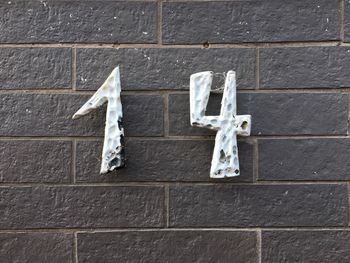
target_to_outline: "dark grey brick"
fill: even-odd
[[[316,135],[331,134],[347,134],[347,106],[348,100],[346,94],[302,93],[240,93],[237,100],[238,108],[238,114],[248,114],[252,115],[252,135],[308,135],[312,134]],[[185,94],[174,94],[169,96],[169,127],[171,135],[211,135],[215,133],[205,128],[190,127],[190,118],[189,95]],[[220,110],[221,95],[212,94],[209,101],[207,115],[218,115]]]
[[[290,139],[284,140],[259,140],[259,179],[262,180],[349,180],[350,178],[349,169],[350,171],[350,165],[348,161],[350,154],[350,140],[346,139],[298,139],[296,140]]]
[[[262,88],[275,88],[279,89],[290,88],[341,88],[350,86],[350,75],[347,73],[350,66],[350,47],[297,47],[295,48],[275,48],[261,49],[260,54],[260,82]]]
[[[78,233],[78,260],[86,263],[91,262],[136,262],[195,262],[232,262],[233,258],[235,263],[254,263],[258,262],[257,241],[257,234],[251,231],[168,231],[127,231],[129,232],[89,233]]]
[[[217,73],[222,73],[232,69],[237,71],[237,82],[238,88],[244,89],[249,88],[255,88],[256,84],[255,72],[256,56],[256,51],[252,49],[241,48],[237,49],[203,49],[195,48],[129,49],[124,48],[116,49],[77,49],[77,88],[83,90],[97,90],[116,65],[120,65],[122,90],[172,89],[189,89],[190,77],[191,74],[202,71],[213,71]]]
[[[2,136],[103,136],[105,123],[105,105],[95,112],[76,120],[72,120],[72,115],[92,96],[84,95],[58,94],[2,94],[0,97],[0,134]],[[161,96],[155,95],[129,95],[122,96],[125,136],[159,136],[163,134],[163,100]]]
[[[54,263],[68,262],[73,262],[73,234],[57,233],[0,233],[0,261],[4,263],[11,262],[28,262],[45,263],[49,262]]]
[[[335,0],[313,0],[309,1],[297,0],[292,1],[234,1],[200,2],[190,3],[186,2],[166,3],[163,4],[163,35],[163,42],[169,44],[190,44],[207,42],[212,43],[268,42],[297,41],[313,41],[336,40],[340,38],[340,24],[339,1]]]
[[[37,140],[33,141],[21,141],[0,141],[0,182],[10,183],[17,182],[31,182],[66,183],[70,182],[71,174],[72,144],[68,141],[41,141]]]
[[[70,88],[71,84],[71,48],[0,48],[0,89],[26,89],[65,88]]]
[[[350,231],[336,231],[333,230],[329,231],[262,231],[262,262],[267,263],[283,262],[288,263],[300,262],[315,263],[321,262],[324,263],[343,263],[350,262],[350,246],[349,241],[350,235]]]
[[[170,186],[170,225],[174,227],[219,227],[223,226],[227,227],[264,226],[273,226],[277,227],[286,226],[347,226],[348,211],[347,190],[346,185],[335,184],[323,185],[319,184],[315,185],[231,185],[191,186]]]
[[[59,187],[49,187],[42,186],[38,187],[6,187],[0,188],[0,207],[2,208],[0,212],[1,219],[0,224],[1,229],[53,228],[73,228],[77,227],[86,228],[113,227],[159,227],[163,226],[164,220],[164,191],[163,187],[144,186],[131,186],[127,187],[119,186],[113,186],[75,187],[71,186]]]
[[[157,4],[150,2],[130,2],[94,1],[26,1],[12,0],[0,3],[0,17],[2,17],[0,28],[1,33],[0,38],[0,43],[42,43],[65,42],[85,42],[126,43],[154,43],[157,41],[156,24]]]
[[[126,167],[115,172],[102,175],[99,174],[103,141],[78,141],[77,146],[77,161],[76,174],[77,182],[108,182],[131,181],[210,181],[209,173],[214,143],[210,140],[154,140],[128,139],[126,142]],[[239,142],[239,155],[241,167],[241,176],[226,181],[235,181],[253,182],[253,145],[246,142]],[[219,182],[224,182],[221,178]]]
[[[344,9],[345,7],[344,14],[344,41],[346,42],[350,42],[350,2],[345,0],[344,1]]]

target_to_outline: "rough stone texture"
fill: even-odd
[[[333,0],[313,0],[309,1],[297,0],[292,1],[229,1],[207,2],[176,2],[163,4],[163,22],[162,26],[163,32],[163,42],[167,44],[190,44],[207,42],[212,43],[268,42],[299,41],[313,41],[336,40],[340,38],[339,30],[340,24],[339,1]]]
[[[350,79],[347,69],[350,65],[350,47],[297,47],[295,48],[280,48],[262,49],[260,52],[260,86],[263,88],[274,88],[278,89],[293,88],[336,88],[349,87]]]
[[[60,263],[64,262],[68,263],[73,262],[73,235],[64,233],[35,233],[0,233],[0,261],[5,263],[10,262],[28,262],[45,263],[49,262],[54,263]]]
[[[238,48],[240,49],[209,49],[187,48],[166,48],[158,49],[154,48],[144,49],[131,49],[127,48],[113,49],[77,49],[77,88],[83,90],[96,90],[102,83],[114,67],[120,65],[122,90],[176,89],[189,89],[189,85],[190,75],[197,72],[210,70],[221,74],[221,80],[223,84],[222,73],[231,70],[237,70],[237,87],[241,89],[255,88],[256,84],[255,75],[256,53],[255,49]]]
[[[257,240],[257,234],[252,231],[247,232],[237,231],[162,231],[158,232],[150,231],[137,232],[134,231],[130,232],[96,233],[78,233],[78,248],[79,262],[125,262],[182,262],[230,262],[245,263],[256,263],[258,259],[258,254],[256,250]]]
[[[77,145],[76,168],[76,174],[77,182],[104,182],[137,181],[216,181],[209,178],[210,163],[211,161],[214,142],[211,140],[156,140],[128,139],[126,142],[126,167],[117,171],[103,175],[99,175],[99,161],[101,157],[102,141],[78,141]],[[241,165],[241,176],[235,178],[224,180],[219,180],[219,182],[239,182],[237,181],[249,182],[253,182],[253,145],[247,142],[239,142],[238,146]]]
[[[252,116],[252,135],[302,135],[347,134],[347,123],[348,99],[346,94],[328,94],[306,93],[302,94],[290,93],[238,93],[237,104],[238,114],[248,114]],[[214,133],[208,130],[190,126],[189,105],[189,98],[187,94],[174,94],[169,96],[169,129],[171,135],[213,135]],[[215,94],[211,94],[206,115],[218,115],[220,107],[221,96]]]
[[[299,262],[316,263],[320,262],[325,263],[345,263],[350,261],[350,246],[349,241],[350,235],[350,231],[339,231],[332,230],[328,231],[262,231],[262,263],[279,262]]]
[[[0,16],[2,20],[0,24],[0,29],[1,33],[0,38],[0,43],[42,43],[65,42],[91,42],[95,43],[99,42],[116,43],[155,43],[157,38],[156,35],[156,21],[157,7],[156,3],[148,2],[136,2],[130,3],[124,2],[100,1],[24,1],[12,0],[4,2],[0,5]]]
[[[0,141],[0,182],[5,183],[13,183],[17,182],[22,183],[38,182],[53,183],[69,183],[71,180],[72,143],[68,141],[52,141],[32,140],[30,141],[21,140],[17,141]]]
[[[285,139],[281,140],[259,140],[259,180],[350,180],[350,165],[348,161],[350,154],[350,140],[346,139]]]
[[[164,191],[163,187],[143,186],[131,186],[127,187],[119,186],[96,186],[92,187],[84,186],[61,186],[45,186],[31,187],[4,187],[0,188],[0,205],[1,209],[0,214],[1,218],[0,229],[55,228],[74,228],[76,227],[85,228],[134,227],[162,227],[164,224]]]
[[[9,48],[2,47],[0,50],[0,89],[25,89],[70,88],[71,84],[71,48],[17,48],[13,47]],[[1,21],[0,24],[1,37],[3,32],[1,29]],[[2,5],[5,5],[0,3],[0,10]]]
[[[95,112],[78,120],[72,120],[72,115],[91,97],[87,95],[53,94],[48,95],[44,94],[2,94],[0,97],[0,134],[2,136],[103,136],[104,133],[105,113],[106,106]],[[159,136],[163,135],[163,100],[161,96],[157,95],[129,95],[122,96],[123,110],[125,122],[125,136]]]
[[[237,227],[260,226],[280,227],[285,226],[346,226],[348,221],[347,208],[348,204],[346,192],[347,188],[345,184],[332,184],[318,185],[254,185],[236,186],[232,185],[204,186],[171,186],[169,195],[170,205],[170,226],[175,227]]]

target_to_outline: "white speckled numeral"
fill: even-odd
[[[240,170],[239,166],[237,142],[237,135],[248,136],[250,135],[251,123],[251,115],[236,115],[236,79],[234,71],[229,71],[227,74],[221,106],[220,116],[205,116],[205,113],[210,94],[213,76],[213,72],[207,71],[209,72],[202,72],[191,75],[190,84],[190,101],[191,123],[192,126],[203,127],[217,131],[212,161],[211,166],[210,177],[215,178],[233,177],[240,175]]]
[[[88,101],[74,114],[73,119],[76,119],[91,112],[105,103],[108,102],[107,106],[106,119],[104,143],[103,148],[101,168],[100,173],[103,174],[124,166],[124,130],[122,126],[122,107],[120,95],[121,91],[119,67],[116,67],[104,83]]]

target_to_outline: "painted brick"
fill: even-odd
[[[59,89],[66,88],[70,88],[71,84],[71,48],[0,48],[0,89],[40,89],[55,88]]]
[[[96,90],[103,83],[115,66],[120,65],[122,90],[176,89],[189,89],[190,77],[191,74],[202,71],[213,71],[221,74],[230,70],[237,70],[237,82],[238,88],[244,89],[251,88],[255,88],[256,84],[255,70],[256,58],[256,51],[252,49],[241,48],[237,49],[209,49],[187,48],[169,48],[129,49],[125,48],[115,49],[77,49],[77,88],[81,90]]]
[[[209,174],[214,144],[212,140],[156,140],[128,139],[126,142],[126,167],[115,172],[102,175],[99,174],[100,168],[102,148],[103,141],[78,141],[77,145],[76,170],[76,176],[77,182],[105,182],[136,181],[215,181],[210,179]],[[253,182],[253,145],[246,142],[239,142],[239,155],[241,166],[241,176],[225,180],[220,179],[219,182],[228,181],[235,181]]]
[[[73,234],[57,233],[37,233],[34,232],[30,233],[1,233],[0,238],[0,262],[25,262],[48,263],[46,262],[57,263],[66,262],[68,263],[73,262]]]
[[[18,182],[22,183],[35,182],[58,183],[69,183],[71,179],[72,142],[67,141],[46,141],[34,140],[30,141],[21,140],[17,141],[0,141],[0,182],[5,183],[14,183]]]
[[[294,93],[240,93],[237,100],[238,114],[248,114],[252,115],[252,135],[314,135],[337,134],[347,134],[347,106],[348,100],[346,94]],[[169,131],[171,135],[211,135],[215,133],[207,129],[194,127],[190,127],[190,118],[189,95],[185,94],[174,94],[169,96]],[[219,115],[221,96],[212,93],[209,102],[207,115]]]
[[[350,86],[350,76],[347,69],[350,67],[350,47],[297,47],[295,48],[277,48],[261,49],[260,54],[260,83],[262,88],[274,88],[278,89],[293,88],[341,88]]]
[[[313,41],[336,40],[340,38],[339,32],[340,24],[339,1],[333,0],[314,0],[308,1],[297,0],[293,1],[222,1],[212,2],[165,2],[163,5],[163,35],[163,42],[167,44],[191,44],[208,42],[213,43],[269,42],[300,41]]]
[[[350,180],[349,169],[350,171],[350,165],[348,161],[350,154],[350,140],[346,139],[288,139],[284,140],[259,140],[259,180]]]
[[[2,94],[0,97],[0,120],[2,124],[0,127],[0,136],[104,136],[105,111],[105,107],[77,120],[72,120],[73,114],[92,96],[84,95],[58,94]],[[127,136],[159,136],[163,134],[163,100],[161,96],[155,95],[128,95],[122,97],[123,107],[125,134]]]
[[[116,227],[159,227],[163,226],[164,218],[164,190],[162,187],[140,186],[131,186],[127,187],[119,186],[72,187],[74,186],[56,187],[41,186],[37,187],[6,187],[0,188],[0,205],[2,208],[0,213],[1,217],[0,228],[5,229],[51,228],[74,228],[78,227],[83,228]]]
[[[130,262],[216,262],[231,262],[233,258],[238,263],[253,263],[258,262],[258,257],[256,249],[257,243],[257,234],[252,231],[247,232],[239,231],[137,231],[126,232],[100,233],[78,233],[78,248],[79,262]]]
[[[313,185],[307,185],[222,185],[200,186],[171,186],[169,195],[170,205],[170,226],[175,227],[231,227],[272,226],[276,227],[289,226],[347,226],[348,211],[347,190],[346,185],[335,184]]]
[[[156,35],[156,21],[157,7],[156,3],[146,2],[131,2],[95,1],[23,1],[14,0],[0,4],[0,16],[2,20],[0,27],[1,34],[0,39],[0,43],[43,43],[66,42],[85,42],[95,43],[99,42],[112,43],[155,43],[157,38]]]
[[[335,262],[340,263],[345,263],[350,261],[350,245],[348,241],[350,237],[350,231],[336,231],[329,231],[262,231],[262,262],[266,263],[275,262],[301,262],[316,263],[320,262],[327,263],[331,263]]]

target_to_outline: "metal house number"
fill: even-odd
[[[116,67],[104,83],[88,101],[74,114],[73,119],[79,118],[87,114],[101,106],[107,102],[106,123],[105,128],[105,132],[100,173],[104,174],[124,166],[124,130],[122,126],[122,120],[123,116],[121,99],[120,92],[121,94],[120,74],[119,67]]]
[[[251,115],[237,115],[236,106],[236,77],[234,71],[229,71],[226,77],[221,105],[220,116],[205,116],[205,113],[209,98],[213,77],[213,72],[208,71],[198,73],[191,75],[190,82],[190,103],[191,125],[211,129],[217,131],[211,166],[210,175],[211,178],[217,178],[232,177],[240,175],[240,170],[239,166],[237,142],[237,135],[246,136],[250,136],[251,124]]]

